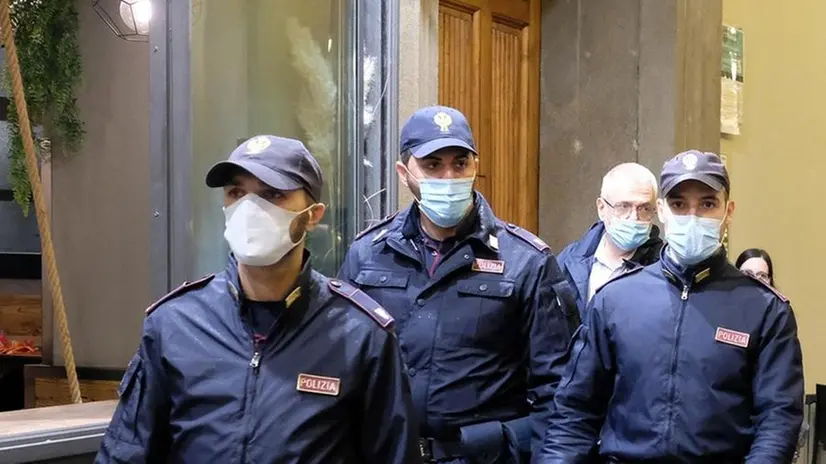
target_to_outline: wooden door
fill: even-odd
[[[540,0],[440,0],[439,103],[457,108],[467,116],[473,130],[480,156],[478,188],[491,203],[496,215],[537,233],[538,188],[539,54]]]

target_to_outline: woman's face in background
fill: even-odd
[[[769,270],[767,262],[759,257],[754,257],[744,261],[740,268],[741,271],[749,272],[767,283],[771,283],[771,276],[769,276]]]

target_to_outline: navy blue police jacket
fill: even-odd
[[[442,440],[454,440],[465,425],[514,421],[504,435],[519,441],[519,451],[530,451],[532,427],[538,446],[552,408],[554,391],[564,369],[564,356],[573,329],[568,328],[564,305],[556,296],[556,288],[565,282],[547,245],[529,232],[496,218],[482,195],[475,193],[475,209],[461,225],[455,245],[441,257],[431,277],[422,251],[419,209],[413,205],[366,231],[352,245],[338,276],[360,288],[386,308],[396,320],[396,329],[411,381],[414,402],[422,436]]]
[[[598,221],[590,227],[588,231],[578,240],[565,247],[557,256],[557,261],[561,271],[566,276],[573,291],[573,298],[581,315],[583,315],[588,303],[590,273],[594,262],[597,249],[606,231],[603,221]],[[659,258],[663,242],[659,236],[659,230],[656,225],[652,225],[648,240],[638,247],[626,263],[626,271],[638,266],[645,266],[656,262]]]
[[[573,344],[571,359],[556,396],[557,409],[536,462],[543,463],[585,463],[591,453],[598,453],[603,461],[634,462],[730,463],[791,463],[803,415],[804,389],[801,352],[795,318],[788,300],[764,283],[742,273],[727,262],[724,249],[701,264],[688,268],[677,265],[664,247],[660,262],[629,272],[609,282],[595,294]]]
[[[391,330],[392,318],[373,300],[346,283],[330,280],[310,269],[307,259],[296,288],[286,300],[288,306],[277,322],[266,344],[256,342],[241,310],[241,295],[236,263],[232,259],[224,272],[183,286],[148,309],[139,350],[131,360],[120,386],[120,400],[97,457],[96,463],[296,463],[351,464],[419,463],[418,440],[409,388],[397,342]]]

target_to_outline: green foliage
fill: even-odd
[[[48,133],[35,134],[37,146],[43,138],[49,138],[53,147],[59,145],[67,155],[76,152],[81,145],[85,134],[83,122],[80,118],[74,90],[81,80],[82,66],[78,40],[79,21],[75,1],[69,0],[14,0],[12,6],[12,20],[15,27],[15,42],[22,75],[29,117],[32,125],[47,129]],[[25,156],[8,70],[6,69],[4,82],[11,101],[8,108],[10,128],[9,156],[10,160],[9,180],[12,187],[15,200],[23,210],[24,214],[28,214],[31,200],[31,187],[25,166]]]

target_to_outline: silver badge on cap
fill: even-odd
[[[247,141],[245,149],[245,154],[259,154],[268,147],[271,143],[267,137],[263,136],[257,136]]]
[[[697,166],[698,163],[698,159],[696,155],[692,153],[687,153],[682,158],[682,163],[685,168],[690,171],[694,170]]]
[[[450,115],[444,112],[439,111],[434,117],[433,120],[436,125],[439,126],[441,132],[446,133],[449,131],[449,128],[453,121]]]

